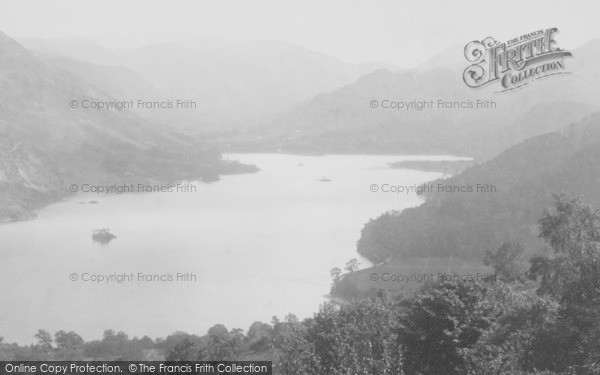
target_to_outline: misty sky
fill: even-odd
[[[411,68],[444,49],[488,36],[504,41],[532,31],[555,26],[559,28],[558,46],[572,50],[592,39],[600,37],[600,0],[565,1],[539,0],[532,1],[514,0],[492,1],[461,0],[457,1],[383,0],[300,0],[296,1],[278,0],[179,0],[175,1],[141,0],[130,1],[118,0],[91,1],[87,0],[0,0],[0,30],[13,37],[42,37],[46,38],[87,37],[109,47],[136,47],[157,42],[211,38],[242,39],[273,39],[291,42],[352,62],[380,61]]]

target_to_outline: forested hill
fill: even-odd
[[[4,34],[0,33],[0,222],[31,218],[35,209],[69,194],[68,186],[72,184],[94,183],[113,184],[163,183],[187,179],[217,179],[220,173],[229,172],[234,166],[221,162],[219,153],[191,139],[166,130],[157,124],[146,120],[129,110],[98,110],[81,108],[81,102],[112,102],[115,98],[69,71],[67,64],[57,64],[31,52]]]
[[[550,206],[553,192],[565,192],[582,198],[594,205],[600,204],[600,113],[595,113],[578,124],[572,125],[560,132],[548,133],[531,138],[507,150],[488,162],[474,166],[460,174],[448,179],[442,179],[426,184],[431,188],[425,190],[426,201],[423,205],[400,212],[388,212],[366,224],[358,244],[358,252],[372,260],[383,260],[391,257],[431,257],[482,258],[486,250],[495,248],[505,241],[521,241],[531,251],[535,251],[539,243],[537,239],[537,221],[545,207]],[[488,186],[488,190],[477,191],[477,184]],[[442,192],[437,191],[441,184]],[[467,192],[456,191],[461,188]]]

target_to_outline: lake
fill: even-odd
[[[371,184],[415,185],[440,177],[441,173],[389,168],[388,163],[404,160],[459,160],[449,156],[402,156],[344,155],[306,156],[275,154],[229,154],[225,158],[256,165],[262,170],[258,173],[227,176],[215,183],[193,183],[197,191],[110,195],[83,193],[40,210],[38,220],[0,225],[2,303],[0,307],[0,334],[8,342],[31,343],[38,329],[76,331],[87,340],[100,339],[105,329],[122,330],[132,336],[164,337],[177,330],[201,334],[216,323],[246,330],[253,321],[270,322],[274,314],[282,318],[290,311],[302,319],[311,316],[326,299],[331,281],[329,270],[334,267],[342,268],[349,259],[357,257],[356,242],[365,223],[385,211],[416,206],[423,200],[415,194],[399,194],[370,191]],[[117,238],[105,246],[91,240],[92,230],[107,227]],[[93,282],[94,275],[113,275],[113,282]],[[360,259],[362,266],[370,265],[367,260]],[[94,200],[99,204],[79,204]]]

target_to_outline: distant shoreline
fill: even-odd
[[[0,215],[0,225],[30,221],[34,220],[38,218],[37,211],[45,208],[53,204],[70,199],[80,194],[76,192],[69,192],[69,187],[65,185],[60,189],[68,193],[46,196],[43,202],[37,204],[33,204],[29,207],[23,208],[17,212],[12,212],[11,216],[7,215]],[[222,176],[251,173],[256,173],[261,170],[256,165],[244,164],[236,161],[226,160],[221,160],[222,164],[217,171],[212,172],[203,176],[199,176],[195,179],[182,179],[167,181],[156,181],[155,183],[161,183],[166,185],[178,183],[183,181],[207,183],[216,182],[220,180]],[[119,193],[107,193],[98,195],[102,196],[116,195]],[[134,192],[131,194],[145,194],[142,192]]]
[[[427,172],[438,172],[453,175],[460,173],[471,166],[475,165],[475,160],[458,160],[454,161],[444,160],[440,161],[422,160],[407,160],[391,163],[389,164],[392,169],[414,169]]]

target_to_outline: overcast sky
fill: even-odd
[[[175,1],[143,0],[136,1],[118,0],[0,0],[0,29],[12,37],[42,37],[47,38],[88,37],[108,47],[135,47],[156,42],[210,38],[245,39],[273,39],[291,42],[353,62],[379,61],[392,63],[402,67],[413,67],[438,52],[452,46],[465,44],[472,40],[490,36],[502,41],[536,30],[555,26],[559,28],[558,45],[563,48],[572,49],[600,36],[600,0],[563,1],[541,0],[504,0],[500,1],[466,0],[451,1],[399,0],[297,0],[179,0]]]

